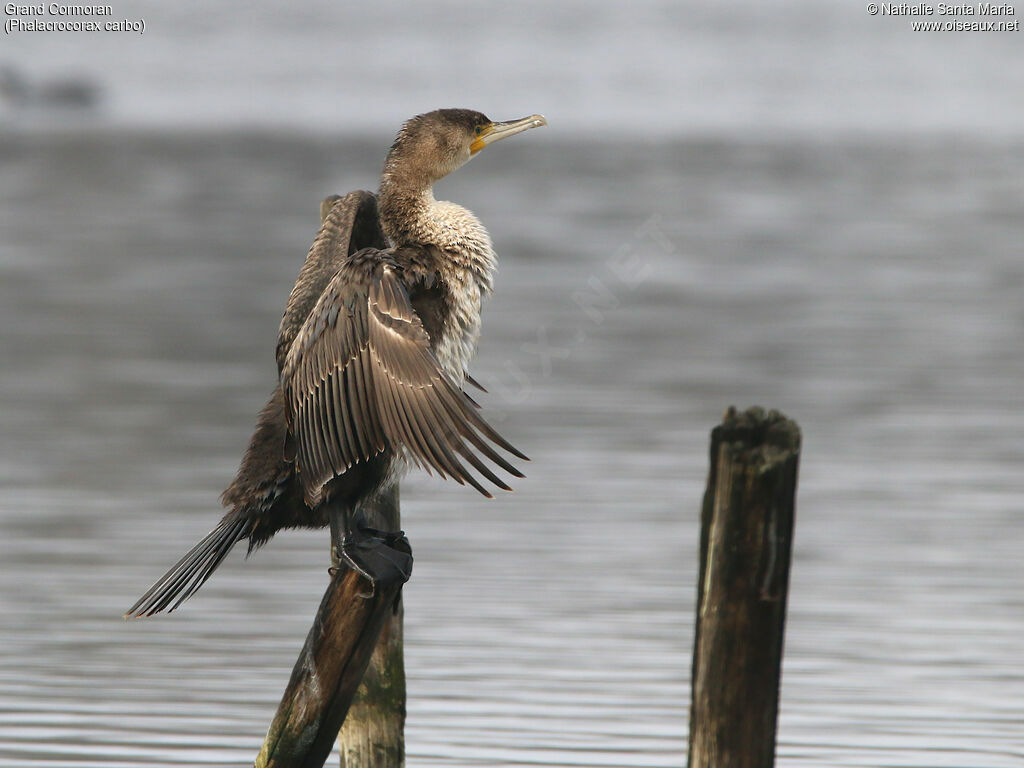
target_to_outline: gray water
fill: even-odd
[[[709,431],[729,404],[778,407],[800,423],[804,436],[779,729],[779,766],[1015,767],[1024,763],[1024,517],[1024,258],[1024,102],[1014,96],[1024,58],[1019,35],[912,35],[903,19],[872,17],[851,4],[662,3],[477,6],[433,2],[399,17],[391,5],[312,4],[301,15],[256,2],[245,16],[183,4],[115,6],[116,15],[147,17],[141,37],[7,36],[2,51],[35,84],[75,75],[96,82],[102,97],[94,110],[3,103],[0,121],[0,767],[247,765],[255,757],[326,584],[327,534],[289,531],[248,561],[236,552],[194,599],[172,616],[125,624],[120,613],[220,516],[217,496],[230,479],[275,376],[273,347],[282,306],[315,231],[321,196],[374,186],[397,121],[423,108],[464,103],[503,118],[544,111],[552,125],[493,148],[437,188],[438,195],[469,205],[491,229],[502,263],[473,374],[491,390],[481,398],[490,419],[533,459],[515,491],[489,503],[465,489],[414,475],[403,486],[403,521],[417,559],[405,596],[409,766],[679,766],[685,759],[698,523]]]
[[[470,203],[491,228],[503,261],[475,373],[491,390],[485,409],[533,459],[516,492],[489,503],[463,489],[416,476],[404,486],[404,521],[418,560],[406,593],[409,765],[672,766],[684,759],[699,499],[706,471],[707,433],[729,403],[780,407],[804,428],[804,444],[779,735],[779,765],[1011,766],[1024,758],[1021,569],[1024,351],[1022,183],[1011,162],[1022,146],[703,143],[575,145],[539,140],[508,144],[442,183],[437,193]],[[7,138],[3,150],[2,412],[0,766],[231,765],[252,761],[326,583],[327,537],[321,533],[285,533],[247,562],[237,552],[195,599],[171,617],[125,624],[118,616],[151,581],[218,518],[217,494],[231,477],[257,411],[274,383],[273,341],[283,302],[317,224],[317,201],[330,191],[371,185],[382,146],[219,135],[180,137],[124,135],[92,138]],[[601,300],[572,298],[585,285]]]

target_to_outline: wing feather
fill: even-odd
[[[381,395],[381,401],[391,418],[385,422],[385,428],[393,435],[405,435],[405,447],[410,450],[415,463],[429,473],[431,472],[431,463],[425,454],[406,412],[401,395],[396,390],[396,384],[393,379],[387,378],[382,381],[379,391]]]
[[[361,421],[360,434],[365,438],[364,447],[370,454],[381,452],[386,444],[380,428],[380,422],[375,413],[371,416],[371,403],[375,402],[376,395],[373,389],[368,367],[369,361],[369,354],[365,350],[351,365],[355,387],[352,394],[355,398]]]
[[[338,412],[340,412],[339,424],[346,465],[346,469],[360,459],[364,457],[355,433],[356,428],[350,415],[348,399],[345,393],[341,391],[345,386],[344,382],[347,372],[347,368],[339,371],[330,377],[331,384],[338,390]]]
[[[326,484],[358,462],[365,461],[389,447],[428,471],[473,487],[486,496],[492,496],[479,478],[507,491],[511,488],[484,463],[483,458],[515,477],[524,476],[498,452],[498,448],[525,460],[525,456],[500,436],[478,413],[478,407],[442,368],[430,348],[430,338],[413,309],[398,269],[387,252],[367,248],[349,258],[331,280],[292,343],[282,368],[282,384],[288,411],[288,424],[296,439],[296,460],[307,503],[315,507]]]
[[[361,410],[359,406],[359,388],[357,382],[358,371],[359,367],[354,362],[344,369],[343,375],[333,377],[336,395],[344,402],[351,421],[351,436],[354,443],[354,450],[357,455],[372,455],[367,428],[362,418]]]
[[[329,456],[328,444],[332,442],[328,437],[326,423],[334,420],[326,418],[332,415],[326,406],[325,399],[326,388],[323,381],[316,385],[310,407],[311,417],[310,421],[315,431],[313,435],[324,435],[325,439],[321,440],[315,439],[311,441],[315,459],[316,470],[318,474],[326,471],[334,465]]]
[[[297,461],[300,468],[300,472],[304,472],[307,477],[314,475],[319,471],[315,464],[315,456],[312,445],[311,439],[315,429],[312,419],[312,409],[309,402],[303,404],[299,426],[296,431],[300,441],[299,451],[297,457]]]
[[[337,377],[329,377],[325,380],[323,388],[324,392],[322,406],[325,410],[325,418],[327,425],[326,441],[331,467],[348,464],[342,441],[342,431],[339,427],[337,414],[342,408],[339,397]]]
[[[466,472],[449,450],[444,450],[445,441],[437,439],[442,430],[429,406],[429,398],[424,396],[424,390],[409,393],[405,400],[405,405],[410,417],[420,450],[425,454],[430,464],[439,468],[439,474],[443,477],[451,476],[457,480]]]
[[[360,448],[353,446],[351,434],[352,430],[348,422],[348,405],[345,397],[343,379],[345,368],[337,375],[330,375],[324,382],[325,391],[330,397],[325,399],[324,408],[329,410],[330,417],[329,421],[331,428],[329,434],[324,437],[330,442],[332,467],[343,466],[348,469],[355,462],[355,458],[361,454]]]

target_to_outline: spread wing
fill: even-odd
[[[350,258],[329,283],[288,352],[282,372],[290,428],[295,440],[297,465],[307,503],[315,506],[326,483],[358,462],[367,460],[388,448],[405,451],[419,466],[473,487],[486,496],[491,496],[472,470],[499,488],[511,490],[481,459],[476,452],[515,477],[524,476],[495,450],[496,446],[526,461],[526,457],[501,437],[478,413],[476,407],[441,367],[431,351],[428,336],[398,276],[398,269],[384,252],[368,249]]]
[[[375,196],[367,191],[354,191],[343,196],[331,195],[322,201],[320,207],[322,225],[307,255],[286,305],[280,326],[277,350],[278,371],[282,370],[286,356],[296,336],[328,284],[348,257],[365,248],[386,248],[386,242],[380,225]]]

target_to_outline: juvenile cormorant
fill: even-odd
[[[250,553],[283,528],[333,526],[341,540],[339,558],[372,580],[356,552],[361,533],[357,510],[361,502],[398,479],[408,461],[491,496],[482,481],[511,490],[482,460],[481,456],[515,477],[524,476],[495,449],[527,459],[480,417],[476,403],[462,391],[463,382],[475,383],[464,371],[479,338],[481,299],[491,291],[496,259],[489,235],[478,219],[464,207],[433,199],[433,184],[465,163],[488,144],[547,123],[541,115],[495,123],[477,111],[444,109],[413,117],[403,125],[386,159],[378,196],[363,191],[327,198],[321,205],[322,226],[304,262],[282,318],[276,353],[280,381],[258,422],[235,479],[221,497],[228,511],[219,524],[144,594],[125,616],[146,616],[175,608],[197,591],[238,541],[247,540]]]

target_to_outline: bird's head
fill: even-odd
[[[464,109],[441,109],[411,118],[402,126],[389,153],[384,174],[394,176],[399,174],[416,179],[419,183],[432,184],[463,165],[487,145],[532,128],[548,124],[541,114],[504,122],[494,122],[480,112]]]

